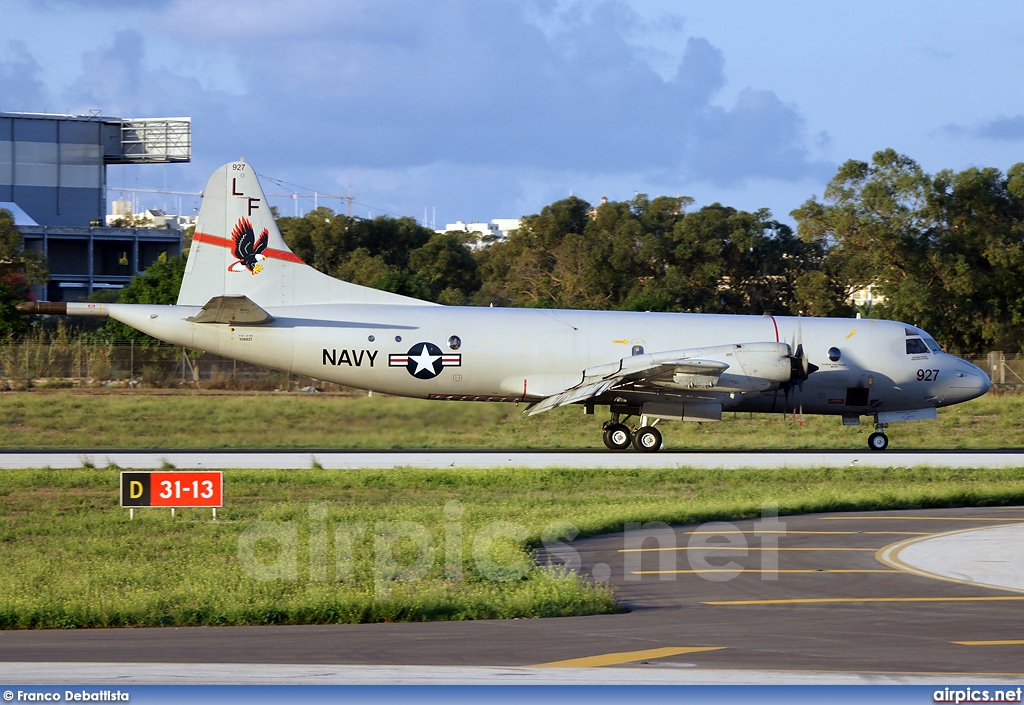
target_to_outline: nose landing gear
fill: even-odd
[[[889,424],[879,423],[876,418],[875,428],[877,430],[868,437],[868,447],[873,451],[882,451],[886,450],[889,444],[889,440],[884,430]]]

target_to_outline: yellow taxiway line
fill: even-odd
[[[691,647],[668,647],[626,652],[609,653],[593,656],[536,664],[532,668],[587,668],[614,665],[667,657],[676,655],[724,649],[725,647]]]
[[[955,641],[950,643],[961,645],[970,646],[990,646],[1013,645],[1024,645],[1024,640],[992,640],[990,641]]]
[[[821,521],[866,520],[902,520],[925,521],[1000,521],[1006,523],[1019,523],[1024,521],[1024,517],[937,517],[929,516],[925,517],[905,516],[857,516],[855,517],[818,517]]]
[[[669,547],[626,549],[619,549],[618,553],[636,552],[679,551],[694,551],[705,550],[728,551],[869,551],[873,552],[879,550],[875,548],[844,547],[742,547],[710,545],[703,546]]]
[[[723,568],[721,569],[662,570],[634,571],[630,572],[635,575],[685,574],[718,573],[900,573],[903,571],[892,569],[780,569],[776,570],[764,569],[738,568],[734,569]]]
[[[780,605],[803,604],[875,603],[943,602],[969,602],[1024,601],[1024,596],[976,596],[972,597],[892,597],[870,598],[805,598],[753,600],[717,601],[702,602],[701,604],[723,606]]]
[[[743,534],[767,534],[790,535],[903,535],[909,536],[928,535],[928,532],[892,531],[820,531],[798,530],[730,530],[728,531],[694,531],[682,532],[686,535],[720,535]]]

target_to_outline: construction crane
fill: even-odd
[[[337,194],[323,194],[315,191],[311,193],[290,192],[280,193],[266,193],[266,197],[291,198],[295,203],[295,216],[298,217],[298,199],[303,198],[312,200],[314,204],[314,209],[318,208],[319,199],[337,199],[347,202],[346,210],[348,217],[352,217],[353,202],[357,196],[350,193],[341,195]],[[112,192],[138,194],[145,193],[179,196],[191,196],[195,198],[203,197],[203,192],[181,191],[166,189],[112,187],[108,186],[107,191]],[[133,197],[133,210],[137,210],[137,203]],[[180,200],[178,210],[181,211]]]

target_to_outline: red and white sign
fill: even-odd
[[[123,471],[121,475],[121,506],[130,507],[142,506],[161,507],[203,507],[214,508],[223,506],[223,473],[219,471],[173,471],[145,472]]]

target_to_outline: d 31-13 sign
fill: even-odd
[[[170,508],[183,507],[198,507],[215,508],[223,506],[223,473],[219,471],[169,471],[147,472],[121,471],[121,507],[166,507]]]

